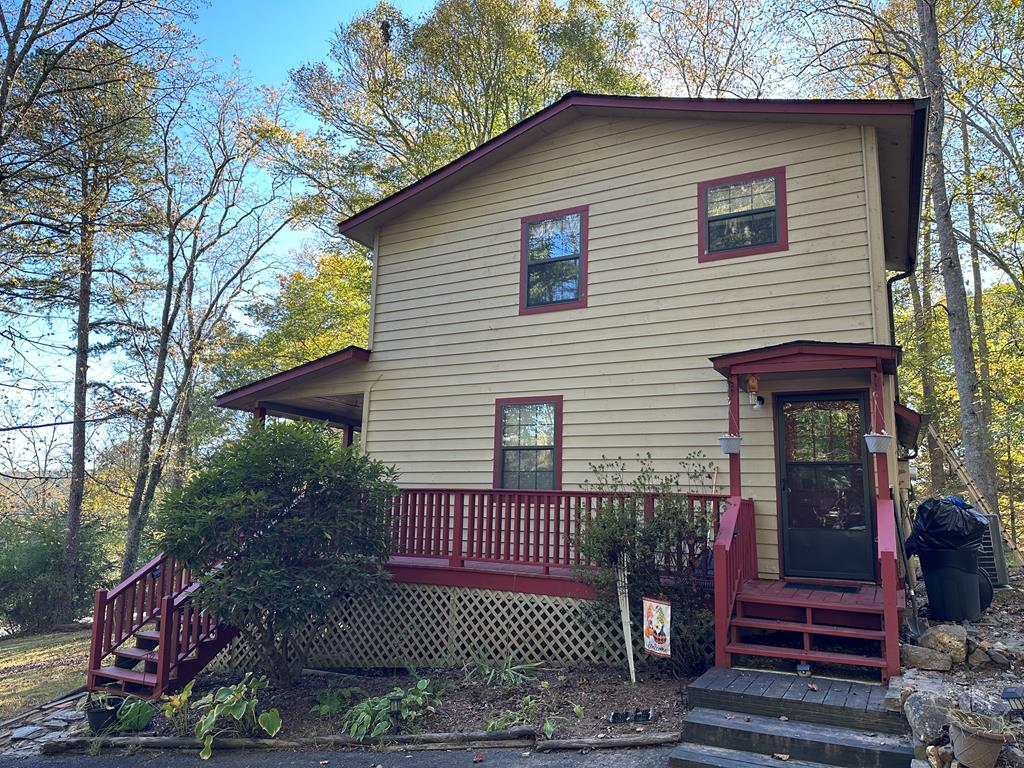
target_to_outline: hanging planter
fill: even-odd
[[[718,438],[722,453],[726,455],[733,455],[739,453],[742,439],[741,435],[723,435]]]
[[[875,454],[887,453],[892,440],[892,436],[885,433],[866,433],[864,437],[867,449],[870,453]]]

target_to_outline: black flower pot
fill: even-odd
[[[86,715],[89,726],[92,733],[99,735],[107,730],[116,722],[118,710],[124,700],[119,698],[114,699],[108,699],[104,707],[86,708]]]

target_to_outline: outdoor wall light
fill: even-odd
[[[1008,687],[1003,690],[1001,696],[1008,704],[1012,713],[1017,714],[1024,713],[1024,687]]]

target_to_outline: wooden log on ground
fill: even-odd
[[[96,736],[94,737],[77,737],[43,743],[40,747],[40,754],[53,754],[80,749],[91,749],[98,742],[100,747],[115,748],[168,749],[202,749],[203,744],[200,740],[184,737],[138,736],[116,736],[110,737]],[[216,738],[212,746],[214,752],[221,750],[256,749],[296,749],[303,746],[302,742],[294,740],[231,738]]]
[[[655,732],[625,736],[598,738],[594,737],[580,738],[552,739],[538,742],[536,747],[538,751],[589,749],[599,749],[652,746],[676,743],[680,740],[681,733],[677,732]]]
[[[485,742],[507,740],[535,740],[539,730],[536,726],[518,726],[512,728],[493,731],[449,732],[386,735],[378,738],[370,738],[360,741],[346,734],[314,737],[302,740],[317,745],[348,746],[366,746],[379,743],[395,745],[406,744],[464,744],[468,742]]]
[[[380,746],[380,751],[385,752],[438,751],[489,748],[493,749],[502,748],[533,748],[536,743],[533,738],[522,739],[485,740],[437,743],[427,743],[385,744]]]

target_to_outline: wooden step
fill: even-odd
[[[829,625],[779,620],[739,617],[734,617],[731,621],[731,626],[756,629],[792,632],[853,638],[869,640],[883,641],[885,636],[884,631]]]
[[[117,657],[131,660],[137,662],[150,662],[154,663],[158,661],[158,652],[154,650],[148,650],[136,647],[123,647],[114,650],[113,654]]]
[[[683,741],[701,745],[764,755],[785,754],[797,761],[805,761],[849,768],[908,768],[914,755],[914,749],[909,739],[905,737],[794,720],[783,721],[776,717],[701,708],[690,710],[682,722]]]
[[[801,677],[793,673],[742,669],[712,668],[687,686],[687,698],[690,706],[732,711],[776,717],[784,716],[803,721],[901,735],[910,731],[902,711],[889,711],[884,704],[887,686],[874,683],[839,680],[816,676]]]
[[[796,596],[791,597],[780,593],[764,594],[754,592],[750,593],[739,592],[736,596],[736,601],[742,603],[768,605],[778,605],[817,609],[826,609],[839,612],[882,614],[884,609],[881,603],[846,603]]]
[[[684,743],[676,747],[669,756],[668,764],[674,768],[779,768],[780,760],[764,754],[706,746],[689,743]],[[832,768],[820,763],[791,759],[784,763],[787,768]]]
[[[726,647],[727,653],[791,659],[801,661],[858,666],[885,668],[887,663],[884,658],[843,653],[809,650],[769,645],[762,645],[750,643],[729,643]]]
[[[107,666],[93,671],[96,677],[108,678],[120,681],[127,684],[152,688],[156,685],[157,679],[156,675],[132,669],[123,668],[114,666]]]

